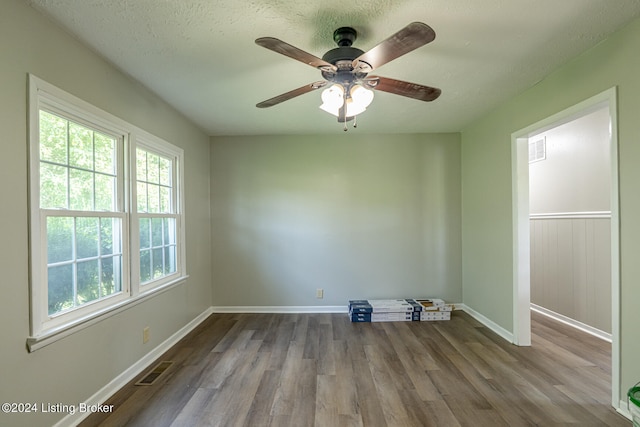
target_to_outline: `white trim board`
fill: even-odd
[[[576,320],[532,303],[531,304],[531,310],[565,324],[597,337],[610,343],[612,342],[612,334],[608,333]]]
[[[186,325],[168,338],[99,390],[84,402],[88,405],[102,405],[109,398],[142,372],[149,367],[150,364],[177,343],[213,313],[212,307],[209,307]],[[61,427],[79,424],[83,420],[88,417],[92,413],[76,411],[74,414],[69,414],[54,425],[54,427]]]
[[[600,211],[598,212],[572,212],[550,213],[535,213],[530,214],[530,220],[543,219],[607,219],[611,218],[611,211]]]

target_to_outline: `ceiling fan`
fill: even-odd
[[[373,99],[373,90],[378,90],[423,101],[433,101],[441,95],[441,89],[379,76],[369,76],[368,74],[381,66],[434,40],[436,35],[432,28],[422,22],[415,22],[408,25],[367,52],[351,46],[357,38],[357,31],[350,27],[342,27],[334,31],[333,38],[339,47],[329,50],[321,59],[274,37],[263,37],[255,40],[256,44],[309,65],[320,70],[324,80],[314,82],[256,104],[258,108],[270,107],[293,98],[321,88],[326,87],[322,94],[323,103],[320,108],[338,117],[338,121],[346,124],[366,109]]]

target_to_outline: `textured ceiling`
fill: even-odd
[[[306,65],[256,45],[254,39],[266,36],[276,37],[318,57],[335,47],[331,33],[340,26],[352,26],[359,32],[354,46],[366,51],[413,21],[427,22],[437,33],[434,41],[377,69],[376,75],[437,87],[443,91],[441,97],[429,103],[377,91],[372,105],[358,119],[357,133],[447,132],[459,130],[486,111],[533,85],[558,66],[594,45],[640,14],[640,0],[354,0],[350,2],[331,0],[117,0],[27,0],[33,7],[49,16],[116,66],[151,89],[211,135],[288,134],[328,133],[343,132],[335,118],[320,110],[320,91],[309,93],[267,109],[255,108],[258,102],[321,79],[320,72]]]

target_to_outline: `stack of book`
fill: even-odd
[[[373,300],[349,300],[349,317],[352,322],[378,322],[401,321],[422,321],[449,320],[454,305],[446,304],[442,299],[375,299]]]

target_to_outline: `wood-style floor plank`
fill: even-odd
[[[610,408],[611,344],[532,312],[532,347],[518,347],[508,343],[463,312],[455,312],[450,321],[432,322],[353,323],[344,314],[214,314],[158,360],[173,360],[173,365],[151,386],[135,386],[138,377],[108,400],[116,408],[112,413],[92,415],[80,424],[85,427],[103,426],[252,426],[382,427],[409,426],[461,427],[566,426],[629,426],[630,422]]]

